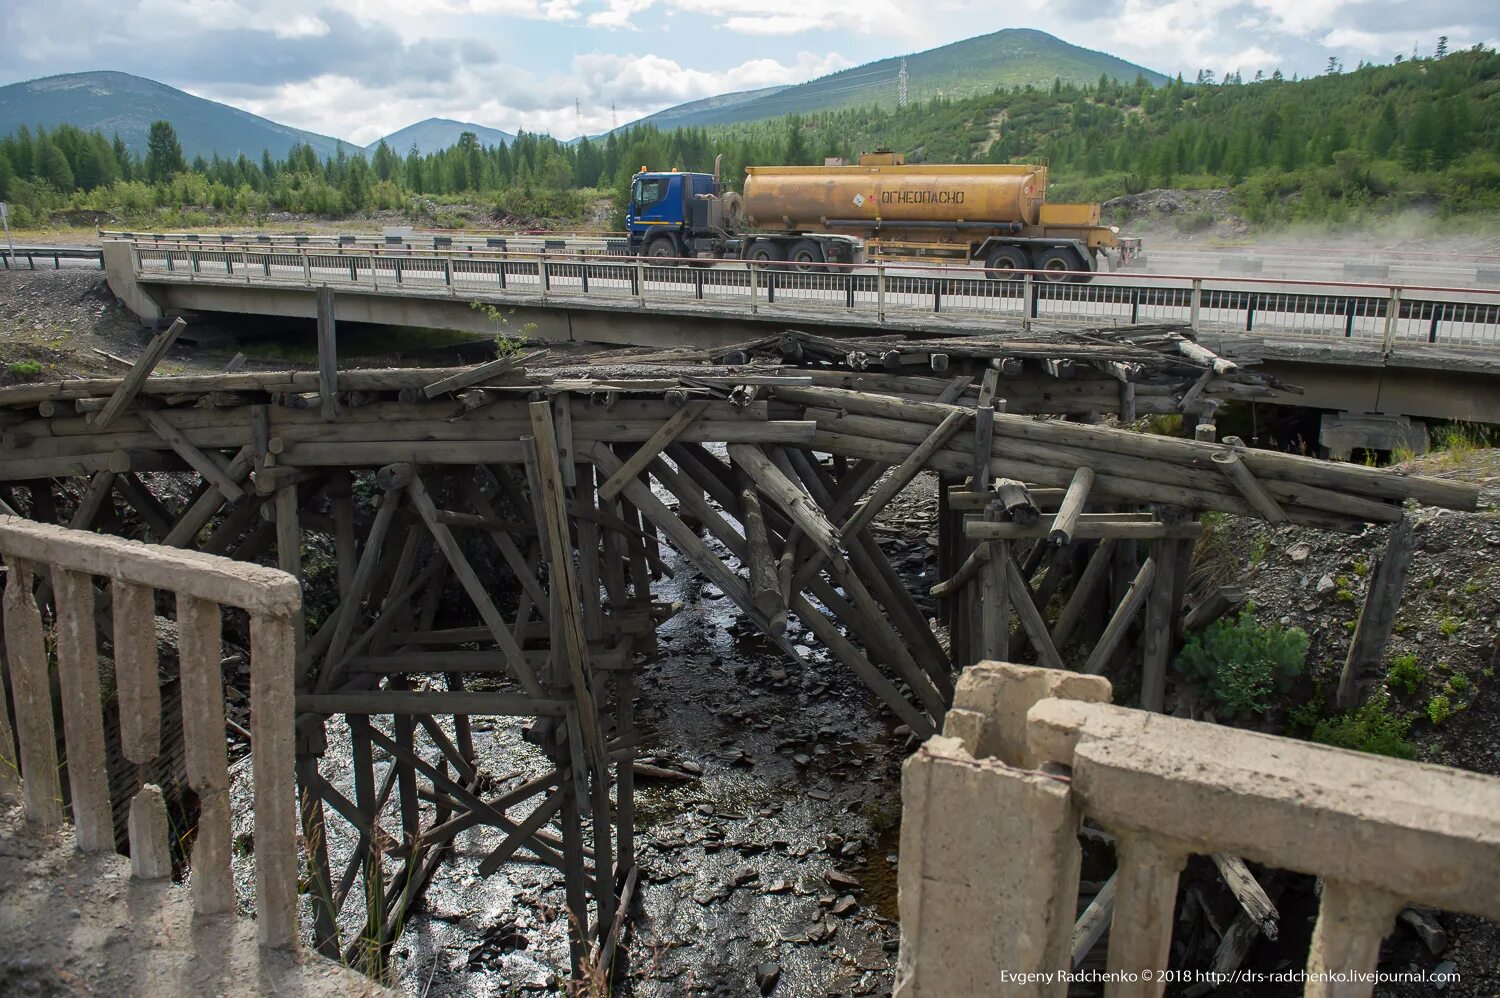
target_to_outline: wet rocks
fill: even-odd
[[[762,995],[768,995],[775,989],[781,974],[780,964],[774,961],[767,961],[757,965],[755,969],[755,979],[757,987]]]

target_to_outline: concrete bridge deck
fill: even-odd
[[[421,251],[409,248],[137,240],[107,241],[104,255],[112,289],[145,320],[173,311],[314,317],[316,287],[336,288],[341,320],[494,333],[503,327],[472,303],[483,302],[504,310],[503,330],[541,340],[661,346],[722,345],[765,334],[767,325],[813,327],[832,335],[867,334],[873,329],[928,335],[958,335],[1037,326],[1061,329],[1179,322],[1225,354],[1261,364],[1305,393],[1283,397],[1286,403],[1359,413],[1500,423],[1500,291],[1179,276],[1100,275],[1088,284],[1055,284],[1037,280],[993,281],[967,268],[878,265],[799,272],[731,261],[667,267],[628,256],[526,254],[498,248]]]

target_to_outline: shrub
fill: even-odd
[[[1428,700],[1426,707],[1426,713],[1430,721],[1435,725],[1440,725],[1455,712],[1452,703],[1445,694],[1437,694]]]
[[[19,376],[33,376],[42,372],[42,365],[34,359],[28,359],[9,364],[9,370],[11,374]]]
[[[1176,659],[1176,668],[1185,676],[1203,686],[1226,716],[1236,718],[1266,711],[1274,695],[1287,693],[1302,670],[1309,643],[1308,635],[1300,629],[1258,624],[1247,607],[1236,618],[1217,621],[1189,640]]]
[[[1410,714],[1390,712],[1387,698],[1383,693],[1354,711],[1318,722],[1313,733],[1313,740],[1319,743],[1402,759],[1415,759],[1416,747],[1407,737],[1413,719]]]
[[[1408,694],[1415,693],[1426,678],[1426,672],[1418,663],[1417,656],[1408,654],[1395,657],[1386,678],[1387,687],[1404,689]]]

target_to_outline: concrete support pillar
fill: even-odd
[[[1312,998],[1362,998],[1370,995],[1381,942],[1393,927],[1397,915],[1405,904],[1402,898],[1377,889],[1358,886],[1335,880],[1325,880],[1318,919],[1311,944],[1307,966],[1310,980],[1305,993]],[[1328,975],[1361,975],[1363,980],[1330,980]]]
[[[948,998],[955,995],[1003,994],[1023,998],[1065,995],[1065,981],[1023,978],[1017,975],[1067,970],[1081,856],[1076,838],[1081,819],[1070,798],[1067,782],[1041,773],[1012,769],[993,759],[973,759],[956,739],[938,736],[929,740],[903,767],[903,821],[899,877],[901,946],[895,990],[896,998]]]

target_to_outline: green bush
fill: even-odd
[[[1387,687],[1404,689],[1408,694],[1416,693],[1426,677],[1426,672],[1418,663],[1417,656],[1409,654],[1395,657],[1386,678]]]
[[[9,364],[9,370],[11,374],[19,376],[33,376],[42,372],[42,365],[37,361],[33,359],[27,359]]]
[[[1426,713],[1430,721],[1435,725],[1440,725],[1455,712],[1451,700],[1444,694],[1437,694],[1430,698],[1426,706]]]
[[[1258,624],[1249,607],[1235,618],[1219,620],[1189,640],[1177,657],[1175,666],[1183,675],[1206,689],[1222,713],[1232,719],[1263,712],[1269,707],[1273,696],[1287,693],[1301,673],[1309,644],[1308,635],[1300,629]]]
[[[1389,710],[1388,698],[1382,693],[1360,708],[1340,716],[1319,721],[1314,729],[1312,739],[1319,743],[1402,759],[1415,759],[1416,747],[1407,737],[1413,719],[1410,714],[1394,713]]]

